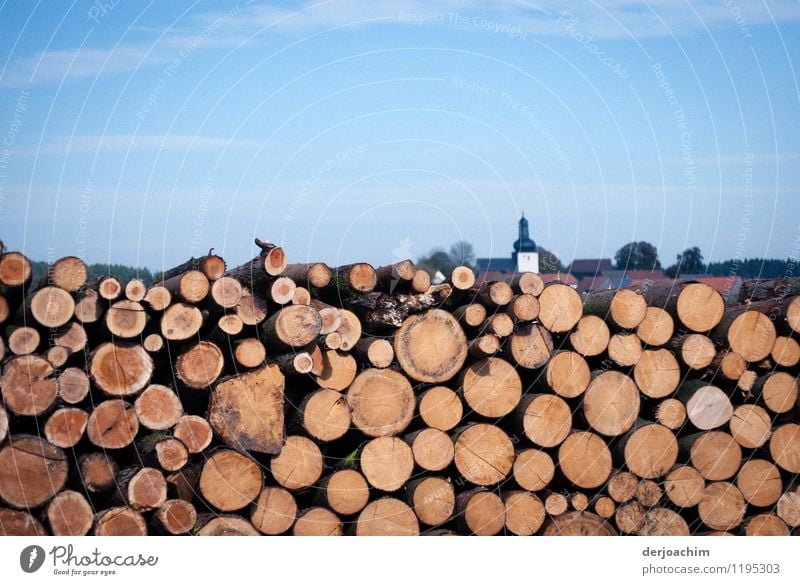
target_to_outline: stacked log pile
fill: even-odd
[[[572,287],[526,272],[507,282],[477,282],[470,268],[457,267],[446,282],[435,285],[408,260],[376,269],[365,262],[332,268],[322,263],[289,264],[281,247],[257,240],[259,255],[234,269],[212,253],[167,271],[153,287],[108,277],[89,283],[85,263],[72,256],[56,261],[41,282],[32,282],[30,262],[21,253],[0,250],[0,533],[10,535],[260,535],[509,534],[580,535],[791,534],[800,528],[798,384],[800,308],[799,279],[747,283],[731,307],[707,284],[677,281],[636,289],[594,291],[582,297]]]

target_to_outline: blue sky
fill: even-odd
[[[526,212],[534,239],[567,262],[576,257],[610,256],[627,241],[645,239],[657,245],[665,265],[684,247],[699,245],[708,259],[797,256],[800,251],[800,105],[796,65],[800,51],[800,4],[793,1],[758,2],[673,0],[585,2],[354,1],[300,2],[141,2],[102,0],[66,3],[0,2],[0,238],[38,260],[76,253],[89,261],[111,261],[161,268],[213,247],[235,263],[251,256],[254,236],[284,244],[292,261],[323,260],[335,265],[364,259],[378,265],[467,238],[480,256],[509,256],[519,213]]]

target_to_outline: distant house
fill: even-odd
[[[517,272],[539,272],[539,257],[535,241],[530,237],[528,221],[523,214],[518,224],[518,237],[514,244],[510,257],[502,258],[477,258],[476,263],[476,272],[480,280],[497,280],[506,279]],[[489,275],[497,277],[491,279]]]
[[[612,271],[613,267],[611,259],[606,258],[602,259],[576,259],[567,267],[567,271],[578,279],[579,281],[584,278],[597,276],[606,271]]]

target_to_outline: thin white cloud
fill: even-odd
[[[15,150],[14,154],[31,155],[58,155],[131,151],[198,150],[220,150],[244,148],[256,148],[262,145],[258,141],[227,139],[206,136],[186,135],[148,135],[114,134],[108,135],[64,137],[37,147],[31,147]]]

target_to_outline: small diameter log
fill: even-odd
[[[504,313],[496,313],[488,317],[481,331],[496,335],[501,338],[505,338],[511,335],[514,331],[514,322],[511,317]]]
[[[480,287],[474,291],[474,295],[480,303],[488,307],[504,307],[510,303],[514,295],[513,290],[509,284],[503,281],[495,281],[488,283],[481,283]]]
[[[254,326],[259,325],[266,319],[267,311],[267,301],[259,296],[253,296],[247,288],[243,288],[241,300],[234,310],[235,313],[242,321],[246,325]]]
[[[117,399],[105,401],[95,406],[89,417],[87,429],[87,435],[91,443],[98,447],[105,449],[121,449],[131,444],[139,430],[139,424],[133,405],[125,401]]]
[[[132,278],[125,286],[124,292],[127,299],[131,301],[140,302],[144,300],[147,292],[147,286],[140,278]]]
[[[758,507],[771,507],[779,501],[783,492],[783,483],[780,471],[772,462],[762,459],[750,459],[743,464],[736,478],[736,484],[741,492],[743,497],[750,505]]]
[[[595,497],[592,503],[592,508],[597,515],[606,520],[607,520],[613,517],[616,511],[616,504],[612,498],[605,496]]]
[[[351,412],[346,397],[334,390],[324,388],[315,391],[305,397],[299,409],[300,417],[300,422],[304,430],[313,438],[318,441],[327,442],[333,441],[341,437],[349,430],[351,421]]]
[[[772,301],[763,302],[732,308],[726,311],[723,319],[711,334],[712,338],[721,345],[726,345],[748,362],[757,362],[769,356],[777,336],[775,324],[770,317],[771,312],[776,308],[776,303]]]
[[[564,494],[556,492],[549,491],[543,494],[544,500],[544,504],[546,513],[551,516],[558,516],[567,512],[569,508],[569,503],[566,496]]]
[[[296,287],[294,294],[291,301],[293,304],[310,305],[312,298],[310,293],[308,289],[303,287]]]
[[[701,370],[707,367],[712,363],[716,356],[716,350],[713,342],[707,336],[699,334],[690,334],[676,337],[669,342],[669,346],[681,359],[688,367],[694,370]]]
[[[692,465],[699,471],[704,478],[710,481],[717,481],[726,480],[734,476],[741,466],[742,456],[741,448],[731,435],[720,431],[711,431],[682,439],[682,444],[690,444],[689,452]]]
[[[639,389],[645,396],[656,399],[664,398],[674,392],[680,383],[681,377],[681,371],[679,363],[671,352],[665,349],[644,350],[634,369],[634,380]]]
[[[44,434],[48,441],[58,447],[65,449],[74,447],[82,438],[86,430],[89,416],[85,410],[77,408],[61,408],[52,413],[45,424],[44,429]]]
[[[99,512],[95,523],[94,536],[147,536],[147,525],[145,520],[141,513],[126,506],[120,506],[107,509]]]
[[[659,504],[663,496],[663,492],[659,484],[651,480],[641,480],[637,487],[636,499],[644,508],[653,508]]]
[[[613,527],[607,522],[598,516],[590,512],[583,512],[573,511],[548,519],[543,534],[546,536],[614,536],[617,534]]]
[[[54,536],[84,536],[90,533],[94,524],[94,510],[81,492],[65,490],[54,497],[47,506],[45,513],[50,530]]]
[[[210,284],[208,278],[201,272],[197,270],[191,270],[181,274],[170,278],[158,284],[169,290],[173,297],[176,297],[190,304],[197,304],[206,298],[210,289]]]
[[[162,470],[169,472],[174,472],[183,468],[189,462],[189,452],[185,445],[178,439],[166,437],[156,441],[152,447],[153,457],[155,461]]]
[[[722,426],[729,422],[733,413],[733,407],[729,398],[724,392],[714,385],[707,384],[699,380],[686,380],[675,396],[686,405],[687,418],[698,430],[711,430]]]
[[[409,506],[400,500],[389,497],[383,497],[372,502],[363,509],[356,520],[356,536],[415,536],[419,534],[419,523],[417,517]]]
[[[36,328],[30,327],[20,326],[22,327],[8,326],[5,331],[8,348],[11,353],[19,356],[28,355],[34,353],[41,343],[41,336]]]
[[[507,477],[512,468],[515,456],[513,444],[507,434],[497,426],[479,423],[466,426],[457,430],[453,437],[455,448],[454,460],[457,469],[466,480],[476,485],[486,486],[498,483]]]
[[[78,463],[78,471],[83,485],[89,493],[100,493],[105,492],[117,485],[116,480],[119,473],[119,468],[115,460],[105,453],[101,452],[90,452],[80,456]]]
[[[789,536],[789,530],[785,522],[779,516],[772,514],[760,514],[755,516],[745,519],[743,523],[746,536]]]
[[[118,478],[118,489],[120,498],[132,509],[143,512],[159,508],[167,499],[167,485],[163,474],[155,468],[143,467],[132,467],[120,471]]]
[[[701,520],[706,526],[714,530],[730,530],[739,526],[743,522],[746,509],[746,503],[739,489],[733,484],[721,481],[712,483],[706,486],[703,496],[698,506],[698,513]]]
[[[7,361],[3,367],[2,378],[0,382],[4,404],[10,413],[21,416],[37,416],[43,414],[54,404],[57,393],[57,379],[53,377],[54,370],[51,364],[45,360],[35,355],[27,355],[13,358]]]
[[[794,474],[800,473],[800,425],[793,423],[787,423],[776,428],[769,442],[769,449],[772,459],[781,469]]]
[[[407,443],[396,437],[379,437],[370,441],[364,446],[359,455],[359,463],[361,471],[369,484],[379,490],[386,492],[393,492],[398,490],[410,479],[414,464],[414,459],[411,447]]]
[[[774,372],[761,377],[757,380],[753,388],[753,393],[759,396],[762,403],[772,412],[779,414],[787,413],[797,406],[798,400],[798,383],[796,378],[787,372]]]
[[[12,507],[34,509],[50,501],[66,484],[69,467],[67,457],[61,449],[37,436],[27,435],[12,435],[0,451],[0,499]]]
[[[394,350],[390,341],[383,339],[371,337],[361,339],[353,348],[353,353],[362,363],[366,363],[376,368],[386,368],[390,366],[394,359]]]
[[[453,310],[453,316],[461,323],[463,327],[470,327],[474,328],[479,326],[485,321],[487,314],[486,308],[482,305],[478,303],[473,303],[469,304],[463,305]]]
[[[589,499],[587,495],[582,492],[576,492],[569,495],[569,504],[574,510],[581,511],[587,510],[589,506]]]
[[[343,526],[339,517],[331,511],[322,507],[314,507],[301,511],[298,515],[291,533],[295,536],[343,536]]]
[[[572,426],[572,412],[568,404],[560,397],[547,394],[528,394],[521,400],[516,408],[514,420],[517,428],[521,430],[529,440],[538,446],[548,448],[560,445],[570,433]]]
[[[74,367],[64,369],[57,380],[57,394],[61,401],[68,404],[77,404],[83,401],[88,395],[90,388],[90,382],[88,376],[81,368]]]
[[[591,428],[606,436],[618,436],[628,431],[633,425],[637,419],[640,407],[640,398],[639,391],[632,379],[622,373],[614,371],[606,371],[595,376],[584,394],[583,405],[583,412],[586,419]]]
[[[581,488],[592,489],[600,486],[607,480],[611,472],[611,454],[605,442],[598,436],[590,432],[573,432],[560,446],[558,452],[558,461],[562,472],[569,481]]]
[[[440,477],[428,477],[409,482],[406,493],[406,499],[421,523],[431,526],[442,524],[450,519],[455,509],[456,498],[454,489],[450,480]]]
[[[58,346],[51,346],[45,354],[45,358],[56,368],[60,368],[65,365],[71,355],[70,351],[66,348]]]
[[[778,502],[776,509],[778,516],[789,526],[793,528],[800,526],[800,490],[794,489],[788,491],[781,496]]]
[[[60,288],[48,286],[37,290],[26,302],[26,307],[30,312],[34,320],[43,327],[50,328],[57,328],[63,326],[73,317],[75,310],[75,302],[71,294]]]
[[[398,285],[404,288],[409,285],[418,271],[411,260],[406,259],[393,264],[380,267],[375,269],[377,281],[376,288],[378,290],[389,292],[393,292]]]
[[[284,390],[285,378],[276,365],[268,365],[254,371],[225,378],[215,385],[211,395],[208,419],[216,434],[229,446],[238,450],[270,454],[280,453],[284,438]]]
[[[513,289],[523,294],[530,294],[537,297],[540,295],[544,288],[544,284],[540,275],[536,273],[528,272],[523,272],[513,278],[510,283]]]
[[[617,503],[624,503],[630,501],[635,497],[638,485],[638,478],[633,474],[626,471],[616,472],[611,478],[608,483],[607,490],[610,497]]]
[[[276,482],[287,489],[296,490],[311,486],[317,482],[321,476],[323,469],[323,457],[319,448],[313,441],[301,436],[288,436],[279,454],[271,459],[270,469]]]
[[[721,375],[724,379],[732,381],[738,381],[747,370],[747,362],[738,354],[732,351],[726,350],[719,350],[710,365],[708,369],[711,376]]]
[[[369,486],[363,475],[354,469],[342,469],[335,472],[321,481],[319,485],[321,490],[321,500],[336,513],[345,516],[353,515],[361,511],[367,504],[369,500]]]
[[[647,307],[644,319],[639,324],[636,329],[636,332],[643,344],[654,347],[661,346],[668,342],[673,335],[674,329],[674,321],[669,313],[658,307]]]
[[[421,469],[435,472],[444,470],[452,463],[454,455],[454,446],[450,437],[443,431],[431,428],[426,428],[406,436],[406,441],[410,444],[415,462]]]
[[[665,426],[658,424],[645,424],[624,437],[622,442],[624,460],[628,468],[640,478],[649,479],[654,479],[662,477],[667,474],[677,461],[679,449],[678,443],[673,432]]]
[[[619,329],[634,329],[645,319],[647,308],[647,303],[642,295],[631,289],[619,289],[617,290],[600,290],[587,293],[583,300],[583,313],[599,316]]]
[[[506,515],[505,504],[499,495],[479,487],[459,494],[456,499],[456,517],[458,522],[466,532],[481,536],[490,536],[498,534],[505,527]]]
[[[527,322],[535,320],[539,314],[539,303],[538,298],[530,294],[521,294],[513,297],[511,301],[506,305],[505,310],[506,314],[519,322]]]
[[[350,351],[357,343],[361,339],[362,331],[361,323],[357,316],[352,312],[341,308],[340,315],[342,322],[335,332],[341,336],[341,342],[340,349],[343,351]]]
[[[467,291],[473,287],[476,279],[473,270],[465,266],[458,266],[452,270],[449,281],[456,290]]]
[[[581,318],[572,332],[569,337],[570,343],[573,349],[579,354],[586,357],[590,357],[597,356],[606,351],[610,338],[610,331],[604,321],[598,317],[593,315],[589,315]]]
[[[431,279],[430,275],[427,271],[422,269],[418,269],[415,274],[411,282],[411,288],[414,292],[421,293],[426,291],[430,288],[431,284]]]
[[[221,375],[224,365],[224,360],[222,352],[216,344],[206,341],[201,341],[179,355],[175,363],[175,372],[178,379],[189,388],[198,390],[211,386]]]
[[[637,534],[641,536],[689,536],[690,532],[689,528],[685,520],[676,512],[667,508],[653,508],[645,512],[644,516],[644,520]]]
[[[279,487],[265,487],[250,508],[250,519],[254,527],[263,534],[275,536],[285,533],[293,526],[297,515],[297,504],[293,495],[288,491]]]
[[[113,301],[119,298],[123,292],[123,288],[121,282],[113,276],[108,275],[99,278],[93,287],[97,290],[99,297],[108,301]]]
[[[32,275],[32,267],[29,260],[22,254],[18,252],[8,252],[0,254],[0,284],[10,288],[20,287],[30,282]]]
[[[528,369],[542,368],[549,360],[554,348],[552,337],[549,331],[538,324],[527,323],[519,326],[516,332],[510,338],[506,345],[507,353],[518,366]]]
[[[229,512],[241,509],[249,504],[258,497],[262,489],[263,477],[260,467],[255,461],[235,451],[228,449],[218,449],[206,459],[203,465],[198,485],[199,491],[208,503],[223,512]]]
[[[142,301],[149,306],[153,311],[160,312],[165,310],[172,302],[172,294],[165,287],[158,285],[154,285],[148,289]]]
[[[500,349],[502,344],[501,338],[494,334],[487,334],[470,341],[468,351],[470,356],[474,359],[479,360],[491,357],[497,353]]]
[[[316,373],[315,381],[321,387],[331,388],[335,390],[342,391],[348,388],[356,377],[357,367],[356,360],[350,355],[338,350],[327,350],[321,353],[321,364],[318,369],[315,363],[312,373]]]
[[[289,305],[281,309],[266,321],[263,326],[265,342],[268,347],[287,348],[298,348],[307,345],[317,338],[321,329],[321,319],[319,313],[310,306],[300,305]]]
[[[759,448],[766,444],[772,433],[770,416],[766,410],[759,406],[751,404],[745,404],[737,407],[733,412],[730,421],[730,432],[733,437],[743,448],[752,449]]]
[[[393,370],[368,369],[357,376],[347,391],[347,401],[352,411],[352,421],[355,426],[368,436],[374,437],[395,435],[405,430],[412,420],[415,406],[415,397],[411,385],[406,377]]]
[[[696,506],[701,501],[705,487],[705,481],[702,475],[692,466],[685,465],[673,468],[667,475],[664,481],[664,490],[666,495],[672,503],[681,508],[690,508]]]
[[[545,374],[545,382],[548,388],[558,395],[564,398],[575,398],[583,394],[591,380],[591,372],[585,359],[577,353],[570,351],[558,351],[547,363]]]
[[[242,287],[240,283],[234,279],[223,276],[211,284],[209,298],[215,307],[226,309],[233,309],[241,301],[242,295]],[[294,289],[292,287],[292,294]]]
[[[138,394],[148,385],[152,377],[154,369],[154,363],[152,358],[141,345],[127,345],[116,343],[106,342],[97,347],[90,355],[89,374],[94,384],[107,395],[113,397],[124,397]]]
[[[84,289],[76,298],[76,302],[74,311],[74,315],[77,320],[83,324],[90,324],[99,321],[104,311],[104,307],[101,303],[99,295],[97,291],[93,289]]]
[[[174,426],[184,413],[182,404],[178,396],[172,389],[160,384],[150,384],[135,401],[134,407],[137,418],[143,427],[153,430],[165,430]]]
[[[291,264],[287,265],[281,274],[286,277],[294,281],[297,285],[309,288],[322,288],[328,286],[331,280],[333,274],[333,270],[325,264],[320,262],[315,263],[301,264]]]
[[[610,338],[607,350],[610,359],[618,365],[622,367],[634,366],[638,361],[642,354],[642,347],[640,339],[635,334],[629,333],[619,333],[614,335]]]
[[[268,360],[269,364],[276,365],[285,376],[296,376],[313,372],[315,365],[313,355],[305,351],[295,353],[287,353],[273,357]]]
[[[544,489],[549,485],[553,478],[555,473],[555,465],[551,457],[547,452],[535,449],[525,449],[517,452],[513,467],[513,476],[518,485],[524,489],[533,492],[539,491]]]
[[[526,491],[512,491],[503,493],[502,497],[505,507],[505,528],[512,534],[520,536],[530,536],[537,533],[543,524],[546,516],[544,505],[538,497]]]
[[[711,287],[706,284],[688,281],[673,281],[661,284],[655,284],[642,291],[648,306],[654,306],[665,310],[675,317],[688,329],[693,332],[704,333],[715,327],[721,320],[725,311],[724,301],[721,295]]]
[[[502,358],[491,357],[470,365],[459,378],[459,384],[463,398],[467,406],[480,415],[489,418],[497,418],[502,417],[512,412],[519,403],[522,392],[522,383],[519,375],[514,367]]]
[[[176,472],[170,473],[166,478],[168,485],[168,491],[176,497],[185,501],[192,502],[197,494],[197,488],[200,472],[200,467],[198,463],[195,465],[188,465]]]
[[[619,530],[624,534],[637,534],[644,524],[645,518],[645,509],[636,501],[631,501],[618,507],[614,516],[614,522]]]
[[[265,292],[268,299],[269,300],[278,305],[285,305],[291,303],[294,297],[297,286],[291,279],[284,277],[278,277],[273,281]]]
[[[88,340],[87,333],[82,325],[73,321],[68,324],[57,333],[53,340],[56,346],[64,347],[72,353],[83,352],[86,348]]]
[[[251,523],[240,516],[232,515],[206,514],[200,514],[193,530],[194,536],[256,536],[261,535]]]
[[[0,536],[47,536],[48,532],[40,522],[29,513],[6,508],[0,507]]]
[[[179,499],[171,499],[165,501],[153,516],[153,522],[156,526],[156,530],[166,535],[181,535],[189,533],[195,525],[197,521],[197,513],[195,507],[192,503]]]
[[[42,285],[48,285],[57,287],[72,293],[76,292],[86,284],[88,275],[88,269],[84,262],[79,258],[72,256],[59,258],[48,268],[41,281]]]
[[[657,406],[655,412],[656,421],[674,431],[682,428],[686,421],[687,417],[686,408],[683,403],[676,399],[672,398],[668,398],[660,401]]]
[[[800,361],[800,344],[794,338],[785,336],[778,336],[774,344],[770,355],[774,362],[779,366],[789,368],[796,366]]]
[[[195,306],[183,303],[174,303],[169,306],[162,315],[160,323],[160,332],[164,339],[171,341],[182,341],[187,340],[195,336],[198,332],[203,324],[203,316],[200,310]]]
[[[252,369],[260,366],[264,364],[267,353],[263,343],[257,338],[250,337],[234,341],[233,356],[236,363],[243,368],[248,369]]]
[[[558,283],[552,283],[547,285],[539,296],[540,308],[539,321],[545,328],[554,333],[563,333],[568,331],[576,325],[583,314],[583,305],[579,294],[570,286]]]
[[[427,426],[445,431],[451,430],[460,422],[463,412],[463,406],[457,394],[449,388],[442,386],[435,386],[422,393],[418,400],[418,409],[420,418]]]
[[[151,354],[156,354],[160,352],[164,349],[165,345],[164,338],[160,334],[156,333],[152,333],[147,335],[142,342],[142,345],[147,352]]]
[[[395,335],[394,342],[395,355],[402,369],[413,379],[421,382],[440,383],[451,379],[463,367],[467,354],[467,341],[463,331],[454,317],[445,311],[438,309],[433,309],[421,314],[408,317]]]
[[[358,293],[368,293],[373,291],[377,284],[377,275],[375,270],[370,264],[362,262],[338,267],[333,270],[333,282],[337,283],[338,289],[343,294],[345,286],[351,291]]]

